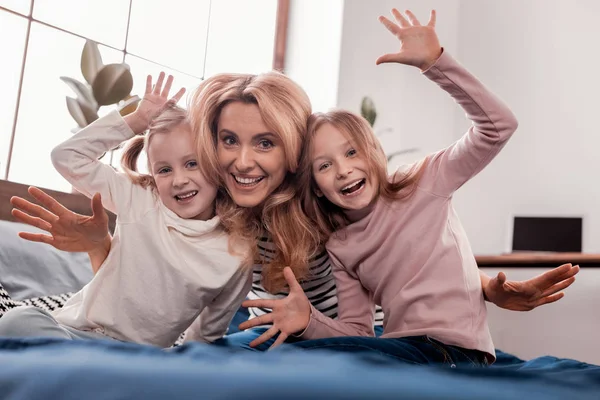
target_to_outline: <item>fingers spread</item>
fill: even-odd
[[[19,197],[12,197],[11,200],[11,204],[15,207],[24,212],[32,216],[38,217],[50,223],[56,221],[58,217],[44,208]]]
[[[52,245],[54,244],[54,240],[52,236],[48,235],[41,234],[37,234],[26,232],[19,232],[19,236],[23,239],[35,242],[39,242],[48,244]]]
[[[56,215],[59,216],[66,213],[73,213],[65,207],[52,197],[40,189],[33,187],[28,188],[28,192],[46,208]]]
[[[17,209],[12,209],[11,214],[19,221],[40,229],[50,232],[52,228],[52,225],[40,218],[33,217]]]
[[[379,20],[389,31],[395,35],[397,35],[400,31],[400,27],[385,17],[380,15]]]
[[[273,322],[273,317],[271,313],[267,314],[265,314],[261,316],[253,318],[249,320],[245,321],[239,325],[239,329],[241,330],[245,330],[253,327],[270,324]]]
[[[256,347],[265,342],[269,340],[279,332],[279,330],[275,327],[273,326],[257,338],[250,342],[250,347]]]
[[[284,343],[288,336],[286,333],[282,332],[281,331],[278,337],[273,344],[269,349],[270,350],[271,350],[279,346]]]
[[[161,96],[163,97],[167,97],[171,89],[172,84],[174,79],[172,75],[169,75],[166,82],[164,89],[162,91]]]
[[[285,267],[283,271],[284,278],[285,278],[287,283],[288,283],[290,289],[290,293],[295,292],[303,292],[303,290],[301,286],[297,280],[293,272],[290,267]]]
[[[393,10],[392,8],[392,14],[398,23],[400,27],[407,28],[405,27],[410,27],[411,24],[409,22],[395,7]]]
[[[421,25],[417,18],[410,10],[406,10],[405,12],[410,22],[413,26],[421,26]]]
[[[160,95],[162,87],[163,81],[164,81],[165,73],[161,71],[158,78],[156,83],[154,87],[153,93],[157,95]]]
[[[434,10],[432,10],[430,14],[430,18],[428,24],[429,27],[435,28],[436,22],[436,11]]]

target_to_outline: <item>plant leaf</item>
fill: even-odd
[[[78,103],[86,121],[86,126],[90,124],[99,118],[97,111],[97,110],[93,108],[89,105],[79,99],[78,98]]]
[[[406,149],[393,152],[386,155],[389,163],[392,159],[393,159],[393,157],[400,155],[414,153],[419,151],[419,149],[417,148],[408,148],[410,149]]]
[[[95,99],[90,87],[82,83],[75,79],[68,77],[61,76],[60,79],[66,83],[75,93],[79,99],[85,101],[89,107],[94,107],[92,108],[98,109],[98,105]]]
[[[67,107],[70,114],[80,127],[84,127],[87,125],[85,116],[77,100],[73,98],[67,96],[66,99]]]
[[[81,61],[81,71],[86,81],[91,85],[93,82],[98,72],[103,66],[103,62],[96,42],[87,39],[82,52]]]
[[[373,127],[377,116],[377,114],[373,100],[370,97],[366,96],[362,98],[361,107],[361,114],[369,123],[371,127]]]
[[[106,105],[115,104],[124,99],[130,94],[133,86],[133,78],[128,68],[122,64],[108,64],[103,67],[96,76],[92,85],[93,93],[99,105]]]

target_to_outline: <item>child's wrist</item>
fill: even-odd
[[[443,48],[441,46],[438,51],[435,54],[435,56],[427,60],[419,66],[421,72],[424,72],[431,68],[434,64],[435,65],[438,60],[441,56],[443,52]]]
[[[149,125],[149,121],[147,117],[136,111],[132,113],[125,116],[124,119],[127,124],[133,132],[137,135],[142,134],[147,129]]]
[[[111,247],[111,243],[112,239],[110,235],[107,234],[105,238],[98,242],[97,246],[89,251],[88,250],[88,254],[93,255],[105,255],[109,253]]]

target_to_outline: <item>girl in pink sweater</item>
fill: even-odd
[[[447,148],[429,156],[411,169],[387,178],[387,159],[368,123],[361,117],[344,110],[312,115],[309,124],[308,142],[301,166],[307,194],[306,208],[324,238],[329,238],[326,245],[333,264],[338,293],[338,321],[325,317],[307,301],[290,271],[285,270],[291,290],[287,299],[270,301],[261,300],[247,301],[244,305],[273,308],[273,313],[261,321],[248,321],[243,328],[271,320],[274,327],[255,343],[281,332],[275,346],[291,334],[298,334],[305,339],[323,339],[303,341],[294,346],[309,349],[334,349],[348,351],[374,351],[411,363],[435,363],[484,365],[495,360],[495,353],[487,322],[486,309],[479,272],[466,235],[452,205],[453,193],[489,164],[505,145],[517,128],[517,122],[510,109],[441,48],[435,30],[435,11],[426,26],[422,26],[410,11],[405,16],[393,9],[396,24],[383,17],[379,20],[400,40],[400,52],[379,57],[377,64],[389,62],[410,65],[420,68],[424,75],[453,97],[472,122],[472,126],[462,138]],[[380,339],[373,337],[373,310],[376,303],[384,309],[384,333]],[[564,266],[564,274],[575,274],[579,267]]]

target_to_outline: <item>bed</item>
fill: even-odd
[[[496,365],[485,369],[477,369],[405,366],[376,355],[343,354],[324,352],[305,352],[293,349],[256,353],[232,350],[194,343],[167,349],[125,343],[102,341],[68,341],[41,338],[27,339],[0,338],[0,398],[5,399],[136,399],[289,398],[377,398],[440,399],[600,399],[600,366],[548,356],[526,361],[499,351]],[[66,293],[78,290],[91,276],[87,259],[84,255],[64,255],[45,245],[32,243],[33,247],[19,247],[19,242],[8,238],[24,227],[11,220],[8,198],[13,195],[26,195],[26,186],[0,181],[0,264],[0,284],[9,284],[0,300],[7,307],[31,304],[29,296],[45,299],[49,296],[69,297]],[[89,200],[78,194],[59,194],[50,192],[70,208],[82,213],[89,213]],[[230,328],[234,332],[240,320],[246,318],[245,310],[240,310]],[[60,307],[60,301],[43,300],[47,302],[33,305]],[[37,279],[38,286],[31,284]]]

